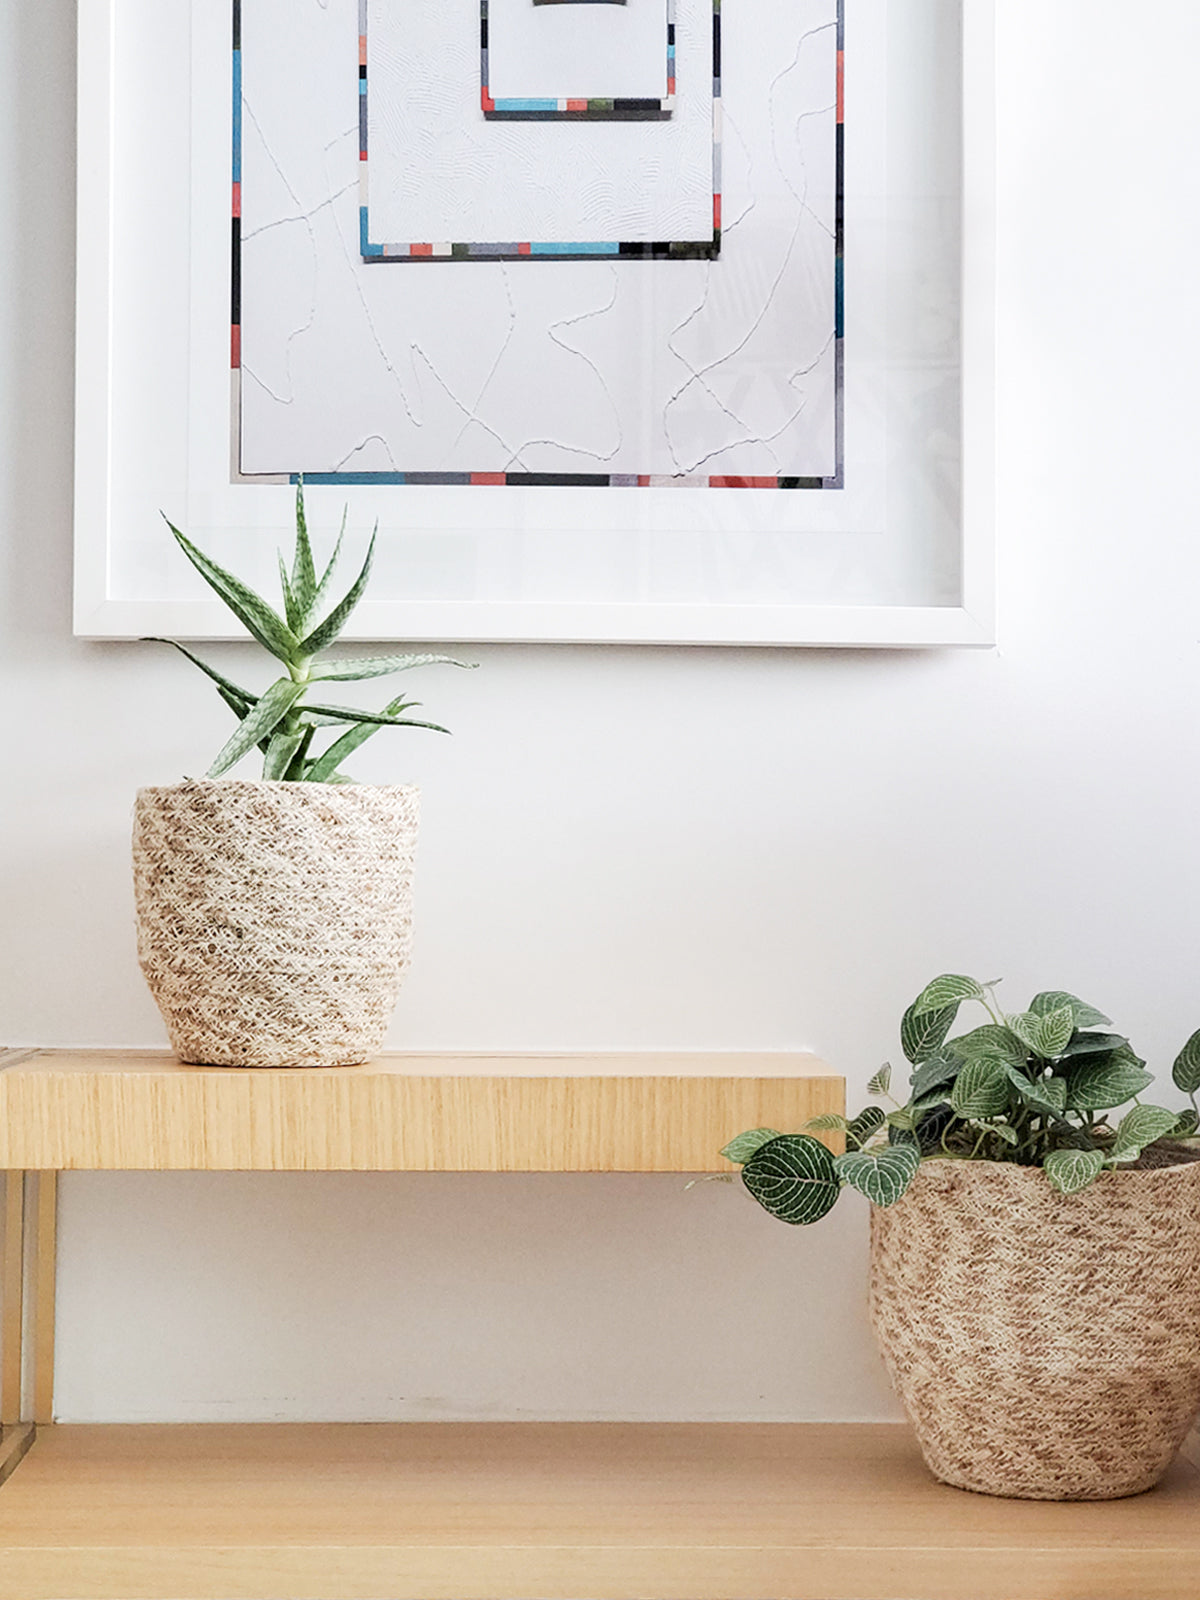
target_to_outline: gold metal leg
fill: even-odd
[[[23,1171],[7,1171],[4,1176],[3,1216],[4,1220],[3,1243],[0,1259],[0,1293],[3,1297],[0,1315],[0,1425],[7,1427],[22,1420],[22,1354],[23,1348],[25,1188]]]
[[[36,1426],[53,1423],[56,1301],[57,1233],[57,1172],[44,1170],[36,1175],[36,1228],[32,1292],[34,1300],[33,1355],[33,1419]]]

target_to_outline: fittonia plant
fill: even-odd
[[[1042,1168],[1051,1187],[1068,1196],[1087,1187],[1105,1170],[1130,1165],[1161,1140],[1191,1138],[1200,1126],[1200,1030],[1193,1034],[1173,1064],[1173,1081],[1193,1102],[1184,1113],[1140,1101],[1155,1080],[1126,1038],[1111,1032],[1107,1016],[1062,990],[1038,993],[1025,1011],[1005,1015],[995,997],[995,985],[953,974],[932,981],[905,1013],[900,1028],[902,1049],[911,1067],[908,1096],[902,1104],[890,1096],[892,1069],[886,1064],[867,1086],[871,1096],[890,1102],[891,1110],[873,1104],[852,1120],[829,1114],[810,1121],[807,1132],[786,1135],[765,1127],[741,1134],[721,1154],[741,1167],[746,1188],[774,1216],[792,1224],[814,1223],[834,1206],[845,1184],[858,1189],[875,1205],[890,1206],[905,1194],[924,1159],[987,1160]],[[989,1020],[970,1031],[949,1037],[964,1001],[981,1004]],[[835,1156],[812,1134],[837,1131],[845,1135],[846,1152]]]
[[[366,590],[374,556],[375,534],[372,538],[360,573],[342,600],[327,606],[345,532],[345,518],[330,560],[318,579],[307,531],[302,484],[297,487],[295,544],[290,570],[279,556],[283,611],[281,615],[249,587],[198,549],[177,527],[167,524],[181,550],[217,595],[257,641],[287,670],[260,695],[239,686],[174,639],[153,641],[171,644],[207,675],[238,720],[238,727],[214,759],[206,777],[219,778],[257,746],[263,754],[262,779],[337,784],[353,782],[341,769],[344,761],[381,727],[416,727],[446,733],[441,726],[406,715],[420,704],[399,695],[378,712],[310,701],[309,692],[320,684],[369,680],[432,664],[470,665],[439,654],[406,654],[353,658],[324,658],[321,653],[333,645]],[[316,736],[323,730],[340,730],[322,751],[313,750]]]

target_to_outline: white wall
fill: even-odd
[[[895,1018],[925,979],[946,967],[1005,979],[1015,1002],[1037,987],[1067,986],[1107,1008],[1160,1064],[1200,1021],[1199,588],[1196,142],[1200,7],[1164,0],[1140,27],[1112,0],[1001,0],[1000,395],[1002,646],[996,653],[909,655],[540,648],[480,649],[481,673],[425,678],[425,700],[456,736],[375,742],[363,775],[417,780],[425,792],[416,956],[391,1036],[396,1047],[814,1047],[860,1086],[894,1044]],[[851,1204],[811,1233],[781,1228],[724,1185],[684,1191],[676,1179],[76,1175],[63,1183],[60,1404],[64,1417],[514,1416],[869,1417],[890,1412],[862,1315],[863,1214]],[[152,647],[81,645],[70,638],[73,7],[65,0],[7,0],[0,17],[0,1026],[7,1043],[157,1044],[163,1035],[134,963],[126,841],[133,788],[195,770],[223,735],[225,712],[185,664]]]

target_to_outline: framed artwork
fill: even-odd
[[[253,585],[269,593],[297,479],[305,481],[311,527],[333,534],[347,506],[351,542],[380,527],[374,584],[351,629],[355,638],[914,646],[990,643],[993,637],[993,0],[518,0],[80,0],[76,631],[87,637],[228,637],[229,621],[172,546],[160,511]]]

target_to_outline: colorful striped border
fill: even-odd
[[[612,98],[608,99],[493,99],[490,94],[489,66],[490,50],[489,0],[480,0],[481,90],[481,106],[486,117],[499,120],[643,120],[663,118],[671,115],[674,108],[676,88],[676,0],[667,0],[666,53],[666,97],[659,99]],[[572,0],[541,0],[543,4],[572,3]]]
[[[303,473],[305,483],[336,486],[477,486],[502,487],[663,488],[838,490],[844,488],[844,342],[844,183],[845,179],[844,102],[845,0],[838,0],[837,27],[836,194],[835,231],[835,476],[829,477],[707,475],[603,475],[559,473]],[[232,0],[232,143],[231,366],[236,386],[241,382],[241,223],[242,93],[241,0]],[[715,143],[714,246],[719,242],[720,224],[719,136],[720,70],[720,0],[714,0],[714,111]],[[365,0],[360,0],[361,166],[366,167],[365,96]],[[587,246],[583,259],[601,253],[646,255],[660,246],[618,246],[612,251]],[[236,387],[231,415],[234,463],[240,464],[239,406]],[[518,252],[532,254],[534,249],[517,247]],[[301,473],[292,473],[288,481],[297,482]],[[492,255],[480,259],[505,259]]]
[[[364,262],[571,260],[607,259],[644,260],[714,259],[719,255],[721,236],[721,155],[720,0],[713,0],[713,227],[711,238],[689,241],[627,241],[377,242],[370,237],[367,48],[368,0],[359,0],[359,89],[360,251]],[[674,54],[675,0],[669,0],[669,85],[674,99]],[[486,75],[487,45],[487,0],[481,0],[481,47]],[[521,112],[522,121],[559,116],[559,112]],[[611,102],[616,106],[644,104],[661,108],[661,102]],[[570,115],[587,120],[589,113],[583,112]],[[482,110],[487,113],[486,86]],[[634,114],[622,111],[619,116],[633,118]]]

